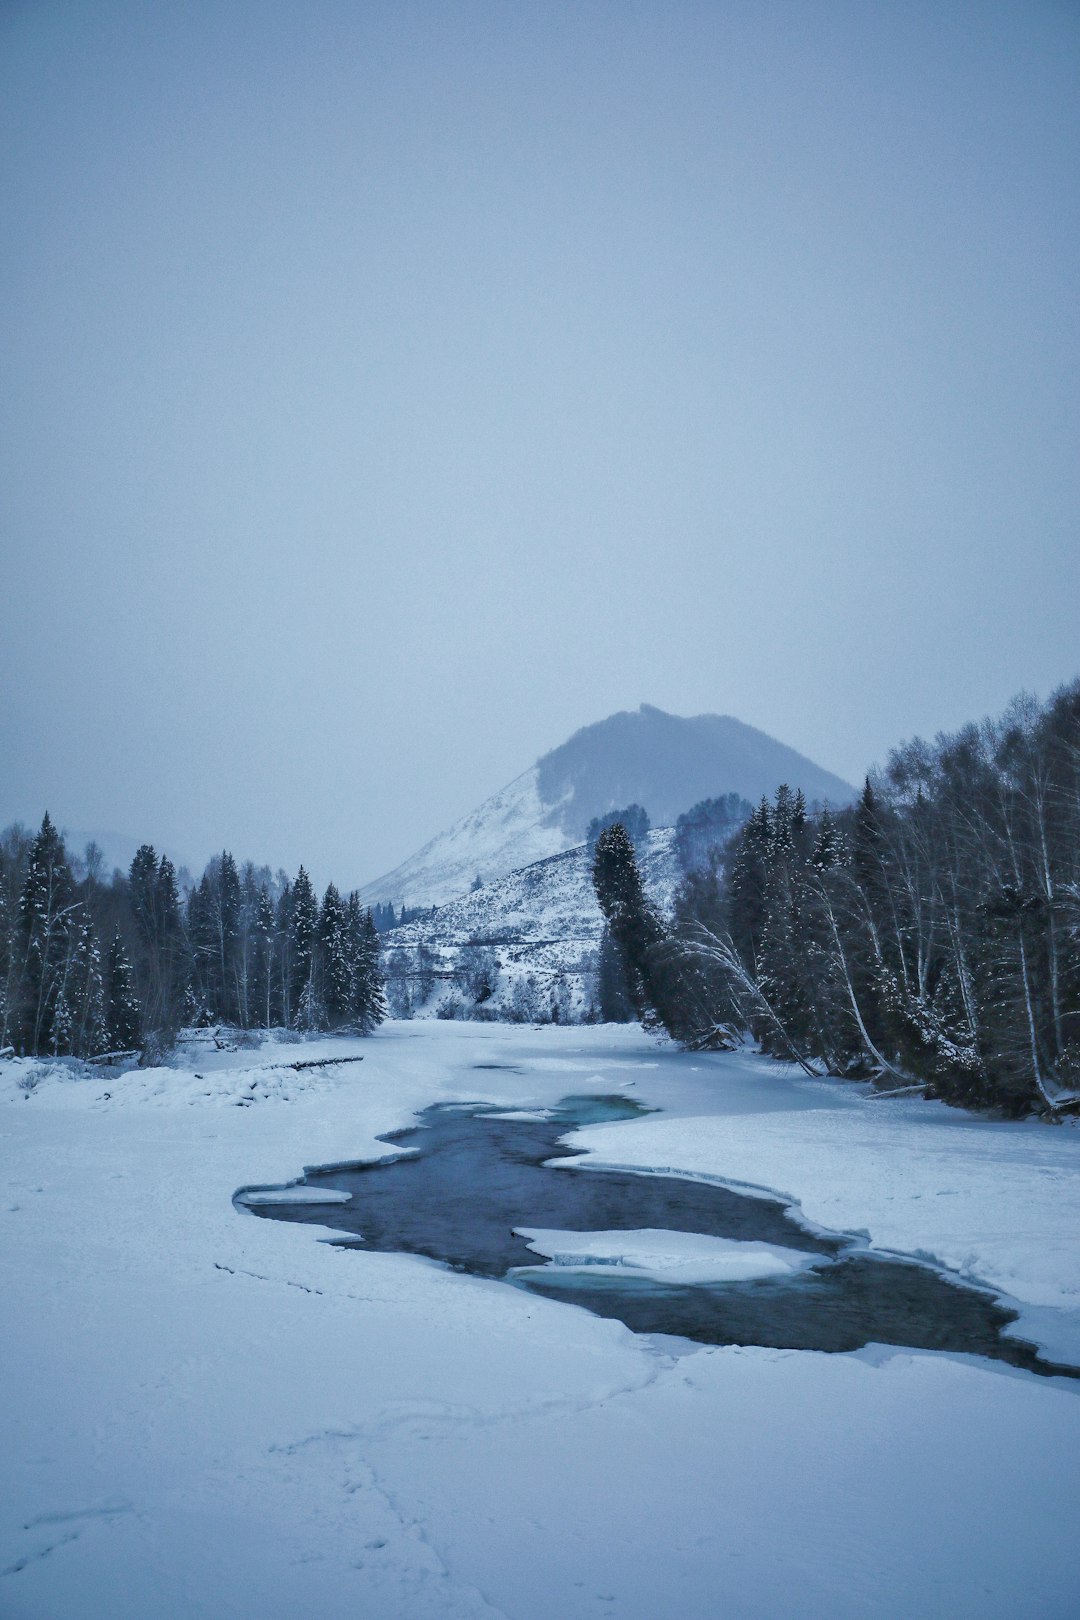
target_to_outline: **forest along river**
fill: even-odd
[[[637,1333],[670,1334],[704,1342],[841,1352],[876,1343],[991,1357],[1038,1374],[1080,1377],[1080,1369],[1044,1362],[1033,1345],[1002,1334],[1017,1317],[988,1294],[953,1280],[916,1261],[873,1254],[846,1236],[811,1231],[791,1219],[780,1202],[670,1175],[559,1167],[549,1163],[582,1152],[561,1139],[575,1126],[624,1119],[649,1111],[623,1097],[569,1096],[551,1111],[516,1113],[479,1104],[433,1106],[419,1116],[419,1124],[379,1139],[402,1147],[399,1157],[313,1170],[295,1187],[241,1189],[234,1201],[259,1216],[328,1226],[348,1234],[342,1246],[422,1255],[473,1275],[495,1278],[618,1320]]]

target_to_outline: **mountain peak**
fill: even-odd
[[[802,789],[808,801],[849,802],[855,789],[767,734],[728,715],[675,716],[643,702],[637,710],[621,711],[581,729],[538,760],[534,766],[391,872],[366,885],[360,892],[366,903],[391,901],[396,905],[438,905],[467,892],[478,874],[484,882],[582,843],[592,818],[636,803],[644,806],[655,826],[670,825],[697,802],[732,792],[753,802],[785,783]]]
[[[583,838],[591,818],[636,802],[646,807],[654,825],[669,825],[698,801],[732,791],[753,802],[785,782],[802,789],[808,801],[846,802],[854,795],[851,786],[765,733],[729,715],[706,714],[682,718],[643,702],[637,711],[621,711],[585,727],[537,762],[539,794],[550,818],[574,842]]]

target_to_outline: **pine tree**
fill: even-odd
[[[639,1019],[664,1011],[657,1006],[658,986],[651,968],[650,953],[662,942],[663,932],[659,920],[647,902],[632,843],[623,825],[618,822],[600,833],[596,844],[592,872],[598,902],[607,922],[619,958],[628,993]]]
[[[348,1020],[352,1012],[352,996],[354,973],[350,950],[348,913],[336,886],[331,882],[325,892],[318,922],[318,943],[321,956],[322,999],[329,1027],[336,1028]]]
[[[219,1016],[227,1022],[238,1023],[242,1020],[238,950],[240,938],[241,908],[241,884],[235,860],[229,851],[222,851],[215,896],[216,903],[213,917],[216,958],[216,975],[220,996]]]
[[[757,808],[745,823],[734,844],[733,856],[728,871],[726,900],[731,938],[736,952],[751,973],[756,974],[760,955],[769,854],[773,842],[771,809],[767,797],[763,796]]]
[[[133,968],[120,936],[115,934],[111,943],[108,955],[108,988],[106,1008],[106,1040],[110,1051],[129,1051],[137,1046],[140,1032],[140,1013]]]
[[[380,941],[371,911],[362,909],[355,891],[350,895],[348,911],[349,930],[352,952],[352,982],[351,986],[352,1018],[357,1028],[364,1034],[369,1034],[388,1016],[389,1010],[385,990],[385,983],[380,967]]]
[[[104,998],[104,989],[99,942],[89,915],[84,912],[77,934],[65,996],[70,1009],[70,1029],[66,1050],[83,1057],[90,1056],[101,1051],[107,1039]]]
[[[274,1024],[277,1007],[276,949],[278,929],[274,905],[268,888],[264,887],[258,891],[252,934],[252,961],[250,981],[250,1001],[252,1021],[268,1029]]]
[[[72,1010],[62,995],[74,933],[80,911],[62,839],[46,812],[41,827],[30,848],[27,870],[19,904],[16,945],[21,970],[18,994],[17,1039],[24,1052],[38,1053],[55,1048],[53,1023],[59,1007],[63,1026],[58,1037],[66,1046]]]
[[[296,977],[293,959],[293,885],[286,879],[282,885],[275,912],[275,1004],[281,1024],[288,1029],[295,1026],[295,1011],[294,990]]]
[[[634,1019],[634,1008],[627,990],[621,959],[612,936],[610,926],[605,922],[601,936],[597,960],[597,1001],[600,1018],[604,1022],[627,1023]]]
[[[766,1049],[789,1055],[792,1046],[801,1051],[809,1034],[809,999],[807,983],[807,958],[805,872],[802,851],[806,841],[806,816],[801,791],[794,796],[785,784],[778,789],[771,815],[771,835],[767,852],[757,976],[765,1004],[754,1021],[755,1032]]]
[[[159,860],[152,845],[144,845],[138,850],[130,870],[128,885],[138,950],[135,965],[141,1010],[144,1060],[149,1053],[151,1061],[171,1046],[183,1016],[191,974],[187,940],[181,917],[175,869],[166,855]]]
[[[215,1022],[218,1016],[219,999],[215,987],[215,955],[212,916],[213,905],[208,872],[204,871],[198,883],[190,890],[187,901],[187,931],[192,968],[191,1001],[189,1015],[191,1023],[201,1026]]]
[[[313,1030],[322,1027],[323,1013],[318,983],[317,945],[318,941],[318,903],[309,876],[302,865],[292,888],[289,921],[290,999],[293,1020],[296,1028]]]

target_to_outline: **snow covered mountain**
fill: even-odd
[[[571,841],[558,825],[552,824],[538,788],[538,767],[534,766],[427,844],[394,870],[359,890],[364,904],[392,901],[396,907],[440,905],[468,891],[478,874],[483,882],[565,850]]]
[[[584,841],[590,819],[635,802],[644,806],[655,826],[669,825],[699,800],[734,792],[753,802],[785,782],[802,789],[808,801],[848,802],[854,795],[851,786],[766,734],[729,716],[678,717],[644,704],[638,711],[623,711],[584,728],[393,870],[361,888],[363,902],[437,906],[466,893],[478,875],[485,885],[508,872],[562,852]]]

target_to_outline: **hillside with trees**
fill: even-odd
[[[650,910],[634,880],[634,847],[619,827],[606,831],[596,845],[595,879],[628,996],[639,1014],[691,1047],[729,1048],[748,1030],[767,1053],[798,1062],[808,1072],[871,1078],[893,1089],[913,1087],[953,1103],[1000,1109],[1009,1114],[1051,1113],[1080,1104],[1080,681],[1041,704],[1019,698],[1001,718],[896,749],[850,809],[809,812],[802,791],[785,786],[761,803],[733,838],[725,859],[699,862],[687,871],[667,922]]]

